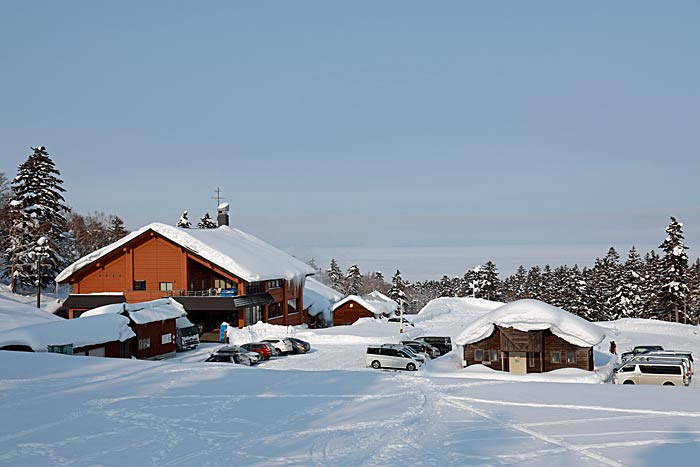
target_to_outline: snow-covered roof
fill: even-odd
[[[506,328],[514,328],[521,331],[542,330],[548,329],[554,334],[572,344],[583,347],[589,347],[599,344],[605,337],[605,331],[598,326],[566,311],[540,301],[531,299],[525,299],[506,304],[486,314],[466,327],[456,340],[456,344],[463,345],[473,343],[485,339],[493,333],[495,325]]]
[[[308,310],[309,315],[316,316],[322,313],[327,320],[331,320],[331,311],[333,304],[337,302],[343,298],[343,294],[328,286],[312,278],[307,278],[305,284],[303,298],[304,304],[304,308]]]
[[[375,315],[379,316],[383,315],[388,316],[394,313],[398,308],[398,303],[397,303],[384,295],[376,291],[361,297],[356,295],[350,295],[335,304],[332,308],[333,311],[346,303],[353,301],[359,304],[371,312]]]
[[[181,304],[170,298],[164,298],[147,302],[137,303],[120,303],[107,305],[84,312],[79,318],[90,317],[107,314],[121,314],[126,313],[135,324],[144,324],[171,319],[175,319],[186,316],[186,312]]]
[[[35,324],[57,321],[63,321],[63,318],[56,316],[49,312],[21,302],[16,299],[14,294],[8,293],[0,293],[0,330],[5,330]]]
[[[64,269],[56,278],[56,282],[63,282],[76,272],[126,244],[148,231],[152,231],[208,261],[213,263],[248,282],[278,279],[283,278],[300,284],[306,276],[314,274],[314,268],[254,236],[228,226],[222,226],[215,229],[190,229],[180,228],[160,223],[152,223],[126,236],[118,241],[85,256]]]
[[[69,320],[61,319],[57,321],[30,325],[12,329],[0,331],[0,347],[15,345],[21,345],[30,347],[36,352],[47,352],[47,345],[60,345],[73,344],[74,348],[82,347],[116,341],[123,342],[135,336],[134,332],[128,327],[129,319],[119,315],[103,315],[84,319],[75,319]]]

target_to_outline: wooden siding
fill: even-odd
[[[105,357],[112,358],[131,358],[131,344],[128,340],[124,343],[118,341],[112,341],[106,343],[80,347],[73,349],[74,354],[85,352],[89,356],[90,352],[101,348],[105,348]]]
[[[589,371],[593,371],[594,367],[592,347],[580,347],[570,343],[555,335],[550,330],[524,332],[509,328],[501,328],[496,326],[494,331],[490,336],[475,343],[464,345],[464,366],[476,364],[484,364],[498,370],[509,371],[509,353],[517,351],[526,352],[527,365],[527,373],[533,373],[545,372],[563,368],[578,368]],[[498,361],[488,362],[488,350],[498,350]],[[476,349],[484,350],[484,361],[478,361],[474,358]],[[552,352],[560,352],[560,363],[552,363]],[[567,352],[574,352],[576,363],[567,363]],[[534,357],[534,365],[530,365],[530,354]]]
[[[130,325],[136,335],[132,340],[132,354],[139,359],[150,359],[175,353],[176,349],[175,337],[176,329],[175,319],[160,321],[139,325],[132,322]],[[139,340],[150,338],[150,347],[145,349],[139,349]],[[170,342],[162,345],[162,335],[171,334]]]
[[[374,317],[374,314],[358,303],[353,300],[351,300],[334,310],[333,322],[335,326],[351,324],[361,318],[370,317]]]

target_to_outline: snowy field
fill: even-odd
[[[202,362],[217,345],[208,344],[167,361],[156,362],[0,352],[0,464],[17,466],[48,465],[258,465],[363,465],[367,466],[434,465],[695,465],[700,457],[700,401],[697,380],[689,387],[618,386],[607,384],[571,384],[575,382],[600,382],[588,372],[518,377],[482,368],[461,368],[459,350],[431,362],[415,373],[366,369],[363,352],[368,344],[399,341],[398,325],[365,320],[355,325],[319,330],[260,325],[233,333],[234,342],[292,334],[313,344],[310,354],[279,357],[252,368]],[[698,327],[638,320],[623,320],[602,324],[621,352],[636,344],[661,344],[668,348],[684,348],[700,355]],[[491,302],[466,299],[440,299],[412,319],[417,325],[406,332],[408,337],[424,334],[457,336],[468,323],[499,305]],[[605,340],[595,358],[600,371],[612,365]]]

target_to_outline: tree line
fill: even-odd
[[[84,215],[75,212],[66,204],[60,171],[56,167],[44,146],[35,147],[25,162],[19,165],[16,176],[10,180],[4,173],[0,173],[0,268],[2,279],[9,280],[11,291],[31,290],[39,286],[43,288],[51,286],[58,273],[78,258],[109,244],[129,234],[119,216],[97,212]]]
[[[441,280],[428,280],[409,283],[401,279],[405,300],[405,312],[416,313],[431,300],[440,297],[470,297],[507,302],[528,298],[537,299],[564,309],[592,321],[614,320],[621,318],[657,318],[700,324],[700,260],[689,266],[684,242],[683,225],[672,216],[666,231],[666,237],[660,245],[662,256],[652,249],[643,256],[633,246],[624,261],[612,246],[603,257],[596,258],[592,267],[538,265],[527,268],[521,264],[513,274],[501,280],[495,263],[490,261],[466,271],[462,276],[452,277],[444,275]],[[388,292],[392,286],[385,282],[381,273],[360,274],[358,266],[353,264],[344,275],[333,259],[328,270],[319,272],[323,281],[340,292],[348,294],[354,291],[366,293],[372,290]]]

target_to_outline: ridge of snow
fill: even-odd
[[[275,247],[252,235],[228,226],[222,226],[215,229],[184,229],[160,223],[151,223],[115,242],[79,259],[62,271],[56,278],[56,282],[62,282],[76,272],[133,240],[148,231],[152,231],[230,272],[248,282],[252,282],[284,278],[291,281],[296,285],[303,283],[305,277],[316,272],[310,266]]]
[[[128,327],[129,319],[123,316],[110,314],[81,319],[66,320],[62,318],[58,321],[29,325],[8,330],[0,331],[0,347],[12,345],[21,345],[28,346],[36,352],[47,352],[47,345],[60,345],[73,344],[74,348],[82,347],[116,341],[123,342],[135,336],[134,332]]]
[[[79,318],[91,317],[108,314],[118,314],[127,313],[133,322],[137,324],[143,324],[170,319],[175,319],[186,316],[186,312],[183,306],[176,301],[170,298],[165,298],[148,302],[134,303],[122,303],[106,305],[84,312]]]
[[[477,342],[490,336],[493,332],[496,325],[506,328],[514,328],[521,331],[542,330],[549,329],[554,334],[572,344],[583,347],[592,347],[603,341],[606,335],[602,328],[564,310],[537,300],[525,299],[509,303],[495,309],[468,325],[456,339],[456,344],[463,345]]]

